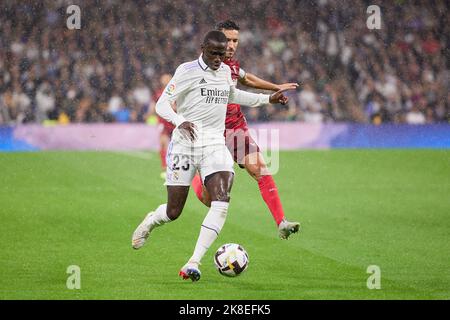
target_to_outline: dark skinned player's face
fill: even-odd
[[[207,66],[213,70],[217,70],[220,66],[223,61],[224,61],[226,52],[227,44],[226,42],[220,43],[222,42],[210,41],[208,43],[202,46],[203,54],[203,59]]]

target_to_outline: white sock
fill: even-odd
[[[225,202],[217,201],[212,201],[210,209],[203,222],[201,228],[199,236],[192,256],[189,261],[190,262],[200,264],[201,260],[211,245],[217,238],[225,222],[227,214],[229,203]]]
[[[160,226],[166,223],[171,222],[170,218],[168,217],[166,212],[167,206],[167,204],[162,204],[156,209],[154,214],[151,215],[149,221],[150,224],[154,224],[156,226]]]

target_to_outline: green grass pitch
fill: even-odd
[[[287,241],[279,240],[275,224],[260,195],[256,184],[244,171],[237,168],[228,217],[222,232],[203,260],[201,280],[196,283],[180,280],[178,271],[192,253],[206,209],[195,197],[191,190],[184,212],[178,220],[154,231],[148,244],[138,251],[131,249],[131,234],[147,212],[166,201],[166,190],[159,176],[160,163],[157,153],[143,152],[66,152],[0,153],[0,299],[368,299],[450,299],[450,152],[425,150],[334,150],[286,152],[280,153],[280,169],[275,177],[287,217],[302,222],[302,231]],[[214,268],[212,254],[222,243],[237,242],[248,251],[250,259],[248,271],[236,278],[224,278]],[[66,287],[67,269],[72,264],[81,268],[81,290],[70,290]],[[368,265],[378,265],[381,271],[381,289],[368,290]]]

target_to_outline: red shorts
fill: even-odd
[[[226,145],[230,152],[235,162],[242,168],[244,164],[244,157],[250,154],[259,152],[260,150],[257,144],[253,139],[250,134],[247,127],[236,129],[225,129],[225,139]]]

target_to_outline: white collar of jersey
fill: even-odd
[[[205,71],[209,68],[206,64],[203,59],[203,56],[202,53],[198,59],[198,62],[203,71]]]

